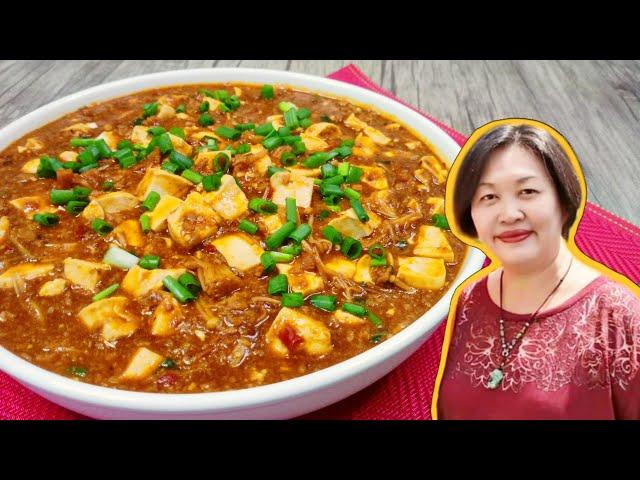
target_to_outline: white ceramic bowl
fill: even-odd
[[[446,317],[454,289],[465,279],[480,268],[484,260],[483,253],[471,247],[459,275],[439,302],[404,330],[366,352],[328,368],[283,382],[241,390],[207,393],[185,394],[144,393],[106,388],[76,381],[40,368],[0,347],[0,368],[24,385],[48,399],[67,408],[94,418],[144,419],[277,419],[294,417],[316,410],[340,400],[364,388],[388,373],[412,354]],[[448,163],[452,163],[459,150],[458,145],[432,122],[401,104],[365,89],[334,80],[289,72],[254,69],[227,68],[186,70],[157,73],[120,80],[84,90],[46,105],[8,125],[0,131],[0,150],[23,135],[87,104],[129,94],[149,88],[182,84],[228,82],[283,84],[336,97],[343,97],[391,115],[412,128],[428,142]]]

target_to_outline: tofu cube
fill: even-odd
[[[219,218],[215,210],[208,204],[200,193],[192,192],[167,218],[168,229],[172,238],[180,245],[187,248],[193,247],[212,235],[217,231]]]
[[[212,243],[215,247],[224,257],[230,267],[243,271],[250,269],[260,264],[260,257],[264,251],[258,242],[247,235],[243,234],[231,234],[216,239]]]
[[[65,278],[75,285],[79,286],[89,291],[94,291],[97,284],[100,278],[100,273],[111,270],[111,266],[103,263],[92,262],[71,258],[66,258],[64,261],[64,274]]]
[[[67,282],[65,279],[60,278],[46,282],[42,285],[38,293],[39,296],[47,297],[56,296],[62,294],[66,288]]]
[[[182,203],[181,199],[167,194],[163,196],[162,195],[160,200],[152,212],[147,213],[150,220],[150,228],[155,232],[159,232],[165,228],[167,219],[171,213],[177,209]]]
[[[0,275],[0,288],[13,288],[13,285],[16,280],[27,281],[44,276],[50,273],[54,268],[54,264],[21,264],[8,269]]]
[[[162,269],[146,270],[137,265],[129,270],[122,281],[121,287],[123,291],[134,297],[141,297],[154,290],[159,290],[163,288],[163,281],[165,277],[170,275],[177,279],[181,275],[187,271],[183,268],[175,269]]]
[[[209,192],[205,195],[205,199],[221,217],[228,221],[236,219],[248,212],[248,199],[244,193],[237,184],[234,178],[230,175],[223,175],[221,179],[221,187],[216,191]]]
[[[436,290],[443,287],[446,279],[446,270],[444,260],[422,257],[399,257],[398,260],[399,267],[397,273],[397,278],[412,287],[419,289],[427,289]]]
[[[160,365],[164,359],[162,356],[144,347],[140,347],[134,354],[127,367],[120,377],[123,380],[127,380],[136,381],[143,380],[151,375]]]
[[[278,205],[286,205],[286,198],[296,198],[296,205],[300,208],[310,208],[313,192],[314,182],[313,178],[304,175],[300,175],[292,172],[279,172],[272,175],[270,181],[273,191],[272,201]]]
[[[162,196],[167,195],[171,195],[182,199],[193,187],[193,184],[188,180],[180,176],[175,175],[160,168],[148,168],[143,178],[137,187],[136,194],[140,200],[144,200],[151,191],[155,191]]]
[[[298,310],[283,307],[275,318],[266,335],[266,342],[272,352],[277,355],[285,357],[292,353],[302,352],[312,356],[319,356],[329,353],[332,349],[331,334],[327,326],[322,322],[314,319],[302,313]]]
[[[438,227],[427,225],[423,225],[419,229],[416,245],[413,251],[413,255],[434,258],[441,258],[448,262],[454,262],[454,253],[443,231]]]

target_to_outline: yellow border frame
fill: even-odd
[[[569,142],[557,131],[550,126],[542,122],[525,118],[507,118],[490,122],[476,129],[459,152],[450,170],[447,181],[446,192],[452,192],[462,161],[476,141],[490,130],[500,125],[507,124],[526,124],[546,130],[555,138],[568,156],[577,174],[582,192],[582,199],[577,212],[575,220],[569,231],[567,245],[574,256],[607,277],[628,287],[640,299],[640,287],[633,282],[627,277],[586,256],[578,247],[575,242],[575,236],[579,222],[582,218],[586,204],[587,188],[581,166]],[[453,209],[452,195],[445,193],[445,212],[453,235],[465,243],[482,251],[491,260],[491,264],[472,275],[456,288],[450,304],[439,367],[434,387],[431,408],[432,419],[438,420],[437,404],[439,397],[439,392],[446,365],[450,342],[453,335],[455,319],[455,311],[461,292],[469,285],[501,267],[499,261],[491,253],[484,250],[485,246],[476,239],[470,237],[461,232],[455,220]]]

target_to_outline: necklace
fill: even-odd
[[[501,273],[500,278],[500,309],[499,328],[502,352],[500,365],[490,373],[488,382],[486,388],[492,390],[497,389],[504,377],[504,367],[515,348],[520,342],[535,319],[538,313],[551,297],[558,289],[568,274],[574,258],[571,258],[568,268],[556,286],[549,294],[538,308],[524,324],[522,328],[518,331],[510,342],[506,341],[503,313],[503,277],[504,269]]]

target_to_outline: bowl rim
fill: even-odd
[[[467,245],[467,255],[457,275],[445,293],[434,306],[402,330],[383,342],[357,355],[320,370],[290,379],[265,385],[232,390],[196,393],[177,393],[143,392],[100,386],[72,379],[33,364],[0,346],[0,369],[31,388],[72,401],[108,409],[154,413],[179,413],[228,412],[272,405],[302,397],[315,391],[330,388],[370,369],[377,367],[416,344],[421,345],[446,317],[454,291],[463,281],[480,268],[486,256],[479,250]],[[334,97],[340,97],[356,104],[365,105],[384,115],[396,118],[437,151],[451,165],[460,149],[456,142],[431,120],[395,100],[359,86],[328,78],[294,72],[251,68],[197,68],[159,72],[120,79],[85,89],[48,103],[8,124],[0,130],[0,151],[24,135],[86,105],[136,93],[147,89],[194,84],[233,82],[240,84],[274,83]]]

